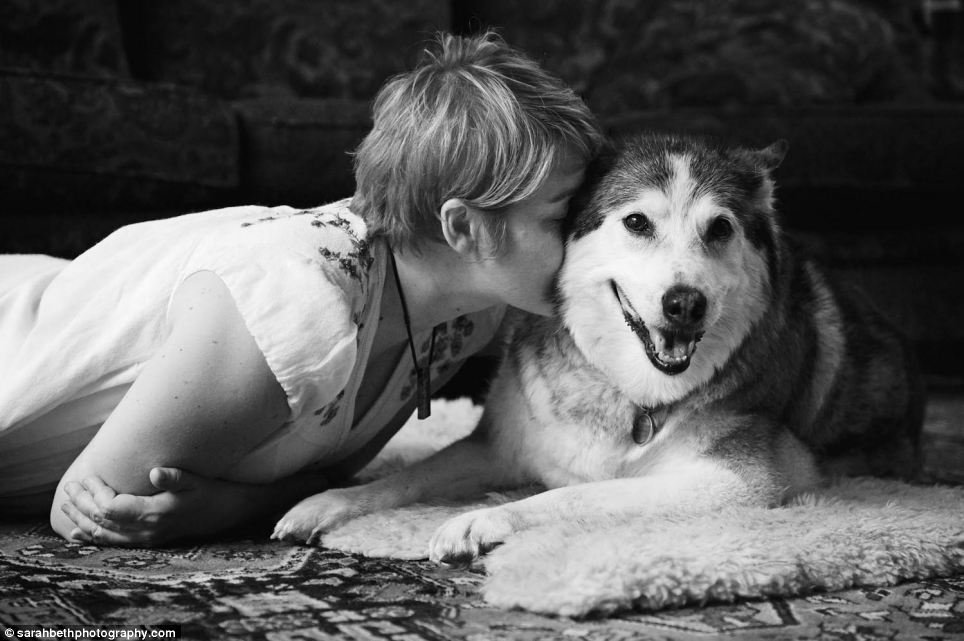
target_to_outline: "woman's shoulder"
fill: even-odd
[[[148,234],[156,240],[166,234],[176,243],[184,243],[190,252],[189,269],[198,269],[209,263],[249,272],[288,270],[288,275],[301,272],[322,276],[346,286],[357,285],[364,280],[375,259],[366,224],[349,209],[348,199],[310,208],[247,206],[208,211],[185,216],[169,221],[164,232]],[[144,231],[131,230],[130,234],[134,242],[145,236]]]
[[[214,216],[233,216],[239,219],[241,228],[259,227],[263,228],[267,225],[278,225],[309,226],[322,230],[338,230],[357,236],[364,237],[367,233],[367,228],[361,217],[353,213],[350,208],[351,199],[343,199],[311,208],[298,208],[285,205],[269,207],[262,206],[230,208],[205,212]]]
[[[245,237],[254,243],[265,244],[281,240],[288,246],[296,248],[306,243],[316,246],[329,243],[339,246],[347,243],[352,246],[367,246],[369,242],[367,224],[349,209],[350,200],[346,199],[313,208],[296,208],[288,206],[236,208],[206,212],[214,221],[220,232],[232,232],[232,237]]]
[[[361,218],[351,212],[348,199],[313,208],[299,209],[288,207],[279,207],[268,209],[257,214],[244,216],[226,240],[241,247],[250,247],[268,255],[281,253],[300,255],[313,265],[320,264],[327,270],[331,269],[352,280],[359,280],[368,272],[374,260],[372,244],[368,234],[367,226]]]

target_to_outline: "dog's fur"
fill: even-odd
[[[557,318],[525,317],[514,322],[505,358],[475,434],[394,475],[364,486],[329,491],[301,502],[279,522],[274,536],[311,542],[334,525],[365,513],[438,497],[461,497],[489,488],[537,482],[550,489],[526,499],[464,514],[441,526],[430,545],[431,559],[473,557],[516,531],[557,520],[594,519],[624,515],[669,516],[739,504],[774,505],[834,474],[916,475],[924,399],[911,350],[896,330],[856,292],[838,287],[782,234],[773,206],[772,170],[781,162],[787,147],[781,142],[761,150],[730,148],[691,138],[648,136],[632,139],[594,163],[568,229],[566,257],[557,285]]]

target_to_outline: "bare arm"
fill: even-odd
[[[281,426],[289,414],[286,398],[239,313],[224,283],[211,272],[200,272],[187,279],[174,295],[170,316],[171,330],[163,346],[147,363],[119,405],[60,480],[51,510],[51,526],[60,534],[68,538],[75,525],[60,507],[69,500],[64,489],[69,482],[79,483],[86,477],[97,476],[121,494],[148,495],[157,493],[147,474],[156,466],[177,467],[207,477],[218,478]],[[216,523],[198,523],[198,528],[209,528]]]

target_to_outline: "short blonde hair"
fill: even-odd
[[[471,38],[440,33],[415,70],[391,78],[378,93],[373,106],[373,128],[354,153],[356,188],[351,209],[366,220],[372,237],[385,236],[393,247],[418,250],[425,241],[442,240],[437,217],[443,202],[456,197],[486,212],[485,228],[500,247],[505,231],[504,208],[533,194],[549,175],[563,149],[572,149],[589,161],[598,151],[604,140],[594,117],[580,98],[559,79],[542,69],[535,61],[507,45],[498,34],[491,31]]]

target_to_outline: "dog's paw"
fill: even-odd
[[[270,538],[274,539],[315,544],[324,533],[343,523],[363,515],[370,511],[365,508],[365,502],[351,489],[332,489],[300,501],[278,521]]]
[[[500,506],[471,511],[448,520],[434,534],[429,544],[429,558],[436,563],[466,563],[487,552],[504,541],[518,529],[512,514],[505,506]]]

